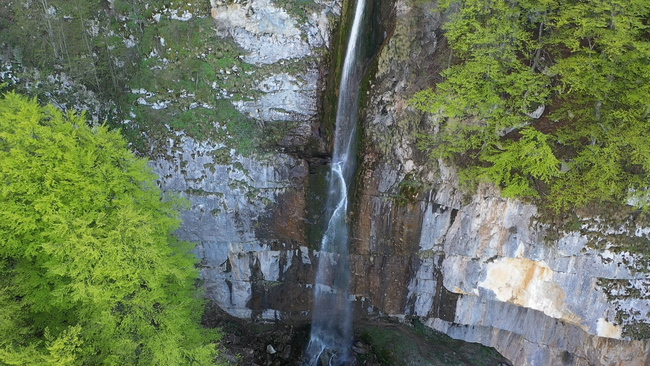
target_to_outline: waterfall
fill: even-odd
[[[342,70],[337,109],[334,148],[331,166],[326,212],[330,215],[328,225],[322,240],[314,291],[314,303],[312,314],[311,336],[306,352],[304,364],[309,366],[328,365],[344,365],[350,362],[349,352],[352,340],[352,329],[351,322],[352,314],[351,303],[348,297],[350,274],[348,255],[349,251],[348,202],[348,193],[356,167],[357,120],[359,100],[359,92],[362,70],[359,60],[359,34],[366,0],[357,0],[352,27]]]

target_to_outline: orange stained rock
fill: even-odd
[[[485,280],[479,283],[477,286],[493,291],[498,300],[541,311],[546,315],[586,328],[582,324],[582,319],[570,310],[565,303],[566,294],[559,284],[553,280],[553,271],[544,262],[521,258],[501,258],[487,264]]]

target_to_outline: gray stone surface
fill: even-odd
[[[320,11],[307,14],[307,20],[305,24],[301,24],[285,10],[277,6],[270,0],[253,0],[238,2],[234,2],[219,0],[211,0],[212,16],[217,22],[217,30],[219,35],[232,37],[242,48],[249,52],[244,61],[255,64],[272,64],[284,59],[292,59],[312,56],[314,48],[329,47],[329,38],[332,31],[329,16],[340,16],[340,1],[332,0],[323,0],[315,2],[320,5]]]
[[[408,271],[405,294],[384,286],[389,295],[369,297],[375,304],[383,304],[386,296],[405,296],[401,311],[383,310],[399,319],[406,315],[418,315],[430,326],[454,337],[493,346],[517,365],[645,365],[649,363],[647,341],[630,341],[623,330],[636,323],[650,324],[647,289],[649,275],[637,270],[647,265],[643,258],[612,247],[607,238],[613,235],[635,237],[650,243],[647,229],[629,225],[610,227],[598,218],[585,219],[581,230],[550,236],[554,228],[538,223],[536,206],[501,198],[497,188],[483,184],[471,198],[462,195],[455,170],[440,162],[435,166],[415,153],[417,127],[423,120],[432,125],[431,117],[418,115],[403,102],[413,94],[425,71],[416,72],[419,67],[438,68],[432,51],[437,45],[434,29],[440,25],[439,18],[427,13],[428,9],[414,7],[410,0],[397,1],[398,17],[395,33],[379,57],[379,69],[369,96],[366,138],[370,140],[365,154],[372,154],[374,166],[362,174],[373,177],[371,187],[367,188],[369,206],[362,202],[363,216],[370,215],[370,252],[387,252],[394,256],[403,251],[417,254]],[[414,174],[432,189],[418,196],[418,201],[403,208],[388,197],[400,197],[400,184],[408,173]],[[420,230],[417,247],[405,240],[376,239],[386,232],[388,226],[392,233]],[[404,271],[385,262],[385,271],[393,272],[387,277],[402,278]],[[419,229],[406,219],[417,217],[421,220]],[[445,304],[454,307],[453,311],[444,308]],[[382,199],[375,198],[375,188]],[[420,210],[420,216],[413,214],[413,210]]]
[[[302,74],[295,76],[286,73],[274,74],[261,81],[258,87],[263,94],[258,98],[250,101],[233,101],[233,105],[241,112],[257,120],[266,122],[275,121],[295,121],[308,122],[316,116],[317,110],[318,83],[319,73],[317,69],[313,68]]]
[[[421,115],[408,106],[407,99],[430,82],[421,76],[429,74],[438,44],[435,31],[441,19],[426,5],[416,8],[411,0],[397,0],[397,25],[393,36],[377,59],[378,71],[367,99],[363,159],[359,173],[360,188],[355,198],[352,252],[352,294],[360,316],[381,314],[401,319],[417,315],[429,326],[453,337],[493,346],[517,365],[648,365],[649,342],[626,340],[623,330],[628,325],[650,322],[650,276],[637,270],[647,264],[640,256],[616,250],[606,239],[613,234],[648,240],[650,228],[633,226],[610,227],[597,219],[585,220],[580,231],[566,232],[553,239],[548,235],[553,228],[538,223],[536,206],[501,198],[497,189],[485,184],[471,197],[463,196],[455,170],[425,157],[415,146],[423,121],[431,125],[431,117]],[[280,152],[267,157],[244,157],[210,141],[200,143],[185,137],[169,142],[167,156],[153,162],[165,190],[183,192],[193,204],[183,215],[184,225],[179,231],[180,237],[196,241],[207,296],[232,315],[263,321],[309,319],[314,269],[319,260],[336,260],[307,247],[307,232],[316,228],[307,218],[307,187],[314,184],[306,161]],[[231,36],[249,52],[247,60],[260,65],[308,56],[316,46],[328,43],[329,26],[313,22],[341,10],[324,1],[322,11],[302,25],[268,0],[251,0],[244,4],[212,2],[219,32]],[[238,109],[262,121],[289,120],[310,121],[315,114],[318,74],[312,69],[299,75],[282,71],[268,76],[259,85],[260,98],[235,104]],[[421,193],[406,198],[400,185],[407,177],[419,179]],[[596,246],[593,237],[603,239]]]
[[[215,20],[217,35],[232,39],[247,52],[242,58],[245,62],[259,66],[266,66],[265,72],[250,94],[252,98],[231,101],[240,112],[253,118],[261,124],[277,121],[292,121],[303,122],[297,131],[310,131],[306,122],[314,122],[317,116],[319,79],[322,71],[322,57],[326,55],[333,24],[340,14],[340,0],[323,0],[315,2],[315,11],[306,13],[306,21],[302,23],[288,12],[270,0],[231,1],[211,0],[212,16]],[[296,60],[309,59],[296,65]]]
[[[220,36],[231,37],[244,49],[250,53],[243,59],[247,62],[255,64],[271,64],[283,59],[301,58],[310,54],[310,45],[301,37],[302,32],[299,28],[297,22],[284,10],[275,6],[270,0],[254,0],[243,2],[230,2],[215,0],[211,0],[213,18],[216,20],[216,28]]]
[[[163,190],[179,192],[191,200],[191,208],[183,212],[183,226],[177,231],[180,238],[197,242],[196,254],[201,259],[202,277],[206,285],[206,296],[234,316],[248,318],[253,315],[249,305],[254,281],[278,281],[294,261],[302,261],[305,255],[303,251],[288,250],[289,256],[281,260],[281,250],[271,250],[270,243],[274,237],[259,237],[255,234],[261,222],[270,215],[270,210],[279,204],[279,197],[289,191],[302,191],[302,181],[307,175],[306,162],[280,153],[263,159],[240,156],[233,150],[228,151],[229,161],[221,164],[214,161],[215,153],[225,146],[209,142],[198,142],[182,135],[177,141],[170,139],[166,157],[153,161],[152,165],[161,178],[159,183]]]

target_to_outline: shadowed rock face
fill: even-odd
[[[377,59],[366,91],[360,166],[352,201],[351,291],[357,316],[419,317],[426,325],[457,338],[492,346],[517,365],[649,365],[650,346],[646,340],[629,340],[630,336],[645,338],[650,320],[649,276],[639,270],[648,263],[636,254],[614,250],[607,240],[614,235],[648,242],[649,229],[632,223],[614,227],[598,220],[584,221],[579,231],[550,234],[555,229],[537,221],[537,207],[501,197],[495,188],[484,184],[471,198],[461,195],[454,170],[427,158],[416,148],[416,134],[431,124],[428,118],[409,108],[406,101],[413,93],[431,85],[435,80],[427,79],[448,61],[443,38],[439,37],[440,16],[430,10],[433,5],[416,6],[409,0],[397,0],[394,8],[395,26]],[[309,321],[312,303],[314,271],[319,259],[336,260],[318,252],[318,213],[309,210],[324,195],[314,188],[322,184],[326,169],[318,169],[323,161],[280,152],[262,157],[244,157],[230,150],[228,163],[214,162],[215,152],[224,146],[185,138],[168,149],[167,158],[152,162],[162,177],[161,184],[167,190],[185,192],[193,207],[184,213],[184,223],[178,234],[184,239],[196,241],[207,297],[231,315],[252,320]],[[296,93],[311,100],[304,111],[293,114],[304,123],[306,136],[320,128],[316,107],[322,90],[316,85],[324,76],[291,79],[278,73],[276,87],[267,93]],[[273,10],[271,1],[246,1],[246,9],[257,10],[256,26],[277,20],[304,32],[332,27],[318,14],[302,28],[284,12]],[[275,27],[283,32],[270,31],[279,59],[305,56],[304,48],[321,43],[287,33],[292,27]],[[218,30],[232,35],[236,41],[250,25],[223,18],[222,11],[235,13],[245,6],[215,2],[213,16],[222,23]],[[274,102],[278,111],[291,111],[295,102],[287,95]],[[263,37],[248,29],[241,47],[263,41]],[[250,46],[251,62],[262,62],[266,48]],[[318,64],[309,72],[326,73],[326,65]],[[337,4],[322,2],[324,9]],[[326,31],[322,43],[328,44]]]
[[[364,279],[363,274],[355,273],[356,294],[369,300],[380,312],[397,316],[419,316],[429,326],[458,338],[493,346],[517,365],[599,364],[644,365],[650,363],[648,341],[625,340],[628,330],[650,322],[650,301],[644,288],[649,276],[639,270],[648,264],[640,256],[593,244],[613,233],[649,243],[646,230],[631,222],[621,227],[611,227],[597,220],[584,223],[579,231],[558,233],[551,227],[537,222],[537,207],[501,198],[496,188],[484,184],[470,199],[459,193],[456,174],[452,169],[428,160],[415,147],[416,133],[433,124],[425,117],[407,107],[405,101],[415,92],[431,85],[434,80],[422,80],[448,59],[443,39],[435,36],[441,19],[433,13],[412,6],[409,1],[397,1],[397,29],[379,57],[376,77],[371,83],[366,114],[363,184],[359,188],[354,252],[370,265],[356,267],[371,275]],[[411,192],[414,176],[419,178],[420,194]],[[626,297],[614,295],[623,289],[626,294],[638,294]],[[373,273],[374,265],[382,269]]]

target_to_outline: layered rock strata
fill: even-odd
[[[397,2],[397,29],[379,57],[376,79],[372,81],[366,119],[365,170],[361,173],[365,182],[359,189],[356,254],[372,263],[361,267],[368,272],[379,266],[376,284],[361,280],[362,274],[358,273],[355,291],[378,307],[378,311],[398,317],[416,316],[433,328],[457,338],[492,346],[517,365],[650,365],[649,342],[630,338],[648,338],[644,331],[650,322],[650,299],[647,295],[648,263],[642,256],[622,249],[620,241],[650,244],[648,229],[632,220],[621,224],[609,224],[598,218],[582,219],[574,230],[562,231],[540,222],[536,206],[502,198],[495,187],[483,184],[472,197],[463,197],[455,172],[441,163],[432,162],[416,149],[417,132],[435,133],[434,122],[407,107],[406,100],[415,92],[433,84],[426,76],[444,66],[450,57],[439,30],[442,19],[427,7],[403,0]]]
[[[300,156],[278,152],[258,151],[244,155],[234,145],[211,140],[198,141],[180,132],[157,148],[162,151],[152,164],[161,178],[159,184],[164,190],[178,192],[190,200],[191,208],[183,213],[183,225],[178,233],[181,238],[198,242],[196,253],[199,259],[207,297],[228,313],[237,317],[267,321],[290,318],[309,319],[312,298],[313,264],[319,255],[307,247],[307,197],[310,178],[310,156],[304,150],[318,132],[318,117],[326,75],[329,71],[325,62],[330,46],[330,36],[341,14],[340,1],[332,0],[278,2],[269,0],[227,1],[211,0],[214,30],[218,36],[232,40],[245,51],[242,60],[256,67],[263,67],[266,73],[253,89],[246,92],[248,99],[231,101],[239,111],[258,122],[262,129],[265,124],[291,122],[293,127],[279,148],[293,151],[301,150]],[[226,130],[225,126],[215,124],[214,128]]]
[[[648,365],[650,350],[647,340],[650,318],[648,262],[641,256],[621,249],[618,243],[626,240],[650,244],[647,228],[632,221],[617,226],[600,219],[582,219],[574,230],[562,232],[540,221],[536,206],[501,198],[497,189],[484,184],[471,198],[462,195],[454,170],[427,158],[417,147],[417,134],[430,128],[432,120],[408,107],[407,100],[416,92],[437,81],[431,79],[449,60],[440,31],[441,16],[432,11],[434,4],[417,5],[411,0],[398,0],[395,5],[396,29],[376,60],[373,75],[366,86],[361,167],[353,197],[351,258],[353,299],[357,316],[418,317],[426,324],[453,337],[492,346],[518,365]],[[281,152],[247,158],[213,141],[198,142],[183,136],[168,143],[166,158],[154,162],[164,189],[183,192],[193,203],[178,234],[197,243],[206,295],[231,315],[254,320],[307,321],[310,317],[314,269],[318,259],[336,260],[335,256],[315,251],[318,212],[310,214],[309,208],[322,192],[315,188],[323,183],[316,166],[305,158]],[[230,36],[249,52],[248,62],[260,64],[310,56],[318,46],[329,43],[323,12],[316,12],[301,22],[269,1],[255,0],[244,2],[212,2],[218,34]],[[316,63],[313,69],[296,74],[277,72],[259,87],[264,96],[235,106],[261,121],[289,119],[304,121],[304,142],[318,126],[317,113],[324,65]],[[323,11],[335,11],[335,4],[318,3]]]

